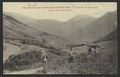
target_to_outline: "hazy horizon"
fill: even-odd
[[[38,5],[34,7],[59,7],[63,6],[65,7],[69,6],[70,7],[81,7],[79,8],[70,8],[71,11],[48,11],[50,9],[44,9],[46,8],[42,9],[23,9],[23,7],[27,7],[29,3],[30,2],[23,2],[19,3],[13,2],[8,3],[10,2],[4,2],[3,5],[3,10],[4,12],[8,12],[20,14],[30,17],[37,19],[49,19],[62,21],[66,21],[76,16],[81,15],[86,15],[94,17],[100,17],[106,13],[108,12],[112,12],[116,10],[117,8],[117,3],[113,2],[106,2],[102,3],[104,2],[100,3],[95,2],[89,3],[85,2],[85,3],[80,2],[79,4],[79,2],[71,3],[72,2],[68,3],[61,3],[63,2],[57,3],[59,2],[53,3],[54,2],[50,3],[43,3],[45,2],[38,3],[34,3],[36,2],[32,3]],[[94,7],[92,8],[80,8],[82,7]],[[61,9],[63,10],[65,8]]]

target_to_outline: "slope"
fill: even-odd
[[[64,22],[56,20],[48,19],[42,19],[38,20],[30,17],[27,17],[27,16],[15,13],[9,13],[9,12],[6,14],[12,17],[13,17],[21,22],[22,22],[32,27],[33,28],[41,30],[39,31],[44,31],[51,34],[66,38],[67,39],[71,39],[69,40],[75,41],[74,39],[78,38],[78,35],[77,37],[76,32],[77,30],[82,28],[83,27],[84,27],[89,24],[96,20],[96,18],[91,16],[85,15],[78,15],[72,18],[67,21]],[[74,36],[71,36],[72,35]]]
[[[43,43],[43,38],[46,42],[46,44],[44,45],[52,46],[56,48],[66,47],[64,46],[68,44],[71,43],[70,41],[65,39],[61,37],[56,36],[45,32],[40,31],[36,29],[32,28],[29,26],[23,23],[8,15],[5,15],[4,13],[3,20],[3,37],[6,38],[6,37],[8,38],[23,39],[34,40],[38,40],[40,44],[42,41]]]
[[[84,40],[89,40],[93,41],[98,39],[107,35],[113,31],[117,28],[117,12],[116,11],[114,12],[109,12],[104,15],[95,21],[83,30],[83,34],[84,32],[83,37],[87,39]]]

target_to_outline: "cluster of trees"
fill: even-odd
[[[10,38],[4,38],[7,40],[13,40],[14,42],[18,42],[22,44],[35,45],[42,47],[44,47],[44,44],[48,42],[43,38],[42,40],[32,39],[22,39]]]
[[[56,49],[56,48],[50,45],[46,46],[45,44],[48,42],[44,39],[43,38],[41,42],[38,40],[31,40],[25,39],[21,39],[20,42],[21,43],[23,44],[34,45],[45,48],[50,49]]]

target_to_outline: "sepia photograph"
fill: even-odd
[[[100,75],[105,74],[118,74],[118,56],[117,31],[117,3],[115,2],[59,2],[3,2],[3,73],[4,75],[13,74],[38,74],[42,75],[47,74],[81,74],[79,75],[96,74]]]

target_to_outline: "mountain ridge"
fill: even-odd
[[[45,32],[40,31],[36,29],[34,29],[30,27],[25,24],[21,23],[23,22],[17,22],[19,21],[15,19],[4,14],[3,21],[3,37],[8,37],[22,39],[34,39],[39,41],[42,42],[42,38],[43,39],[47,41],[46,45],[49,44],[47,45],[53,46],[57,48],[58,46],[58,48],[61,47],[59,48],[63,47],[69,43],[70,43],[70,41],[58,36],[53,35]],[[52,44],[53,42],[54,44],[55,45]]]

